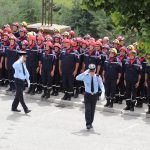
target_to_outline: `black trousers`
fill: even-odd
[[[150,105],[150,81],[148,81],[147,94],[148,101],[148,105]]]
[[[95,109],[98,97],[98,94],[92,95],[88,93],[85,93],[84,97],[85,111],[85,115],[86,125],[91,125],[93,123],[94,119]]]
[[[13,78],[14,73],[14,69],[12,68],[13,69],[8,69],[8,76],[10,87],[11,89],[15,89],[14,82],[14,76]]]
[[[116,90],[117,82],[114,78],[114,80],[108,80],[106,79],[104,84],[105,86],[105,93],[107,99],[109,97],[112,98],[110,99],[115,98]]]
[[[17,109],[17,106],[18,108],[19,102],[20,102],[25,112],[27,109],[28,109],[24,101],[23,94],[24,85],[24,81],[19,79],[15,79],[15,81],[16,93],[15,98],[12,104],[12,108],[13,110]]]
[[[73,94],[74,78],[72,73],[63,73],[62,76],[63,88],[64,92],[68,93],[69,94]]]
[[[34,90],[35,89],[37,84],[37,67],[35,66],[31,67],[27,67],[28,70],[30,75],[30,79],[31,85],[33,85]]]
[[[136,100],[137,92],[137,88],[135,86],[137,82],[135,81],[126,81],[126,100],[130,100],[134,102]]]
[[[50,90],[52,89],[52,85],[53,79],[51,76],[50,71],[51,73],[51,69],[43,69],[42,72],[42,76],[41,74],[42,79],[42,83],[44,88],[46,88]]]

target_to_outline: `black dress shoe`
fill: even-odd
[[[87,125],[86,127],[88,130],[91,129],[91,125]]]
[[[31,110],[25,110],[25,114],[27,114],[31,112]]]
[[[12,111],[17,112],[21,112],[21,110],[16,109],[12,109]]]

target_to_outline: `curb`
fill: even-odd
[[[111,113],[115,113],[123,115],[132,116],[137,117],[150,118],[150,115],[145,114],[144,112],[142,113],[135,112],[125,111],[120,109],[114,108],[107,108],[102,105],[97,105],[96,108],[97,111],[107,112]],[[59,98],[48,98],[50,99],[46,99],[46,101],[49,101],[47,102],[58,104],[58,106],[66,107],[69,106],[75,107],[84,108],[84,104],[82,102],[78,102],[68,101],[62,100]],[[28,99],[41,100],[41,98],[37,95],[32,96],[24,93],[25,98]],[[10,96],[14,96],[14,93],[9,92],[5,92],[7,91],[3,89],[4,90],[0,89],[0,94],[8,95]],[[45,100],[44,98],[43,101],[45,101]]]

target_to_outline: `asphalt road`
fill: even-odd
[[[150,150],[150,119],[143,118],[139,117],[122,115],[121,114],[104,112],[96,111],[95,120],[93,125],[94,129],[87,131],[85,127],[84,113],[84,109],[79,108],[75,107],[58,107],[58,104],[52,104],[48,102],[43,101],[29,100],[27,102],[28,107],[32,110],[31,114],[25,115],[22,109],[22,113],[14,113],[10,111],[12,101],[13,97],[0,94],[0,150]],[[22,108],[19,106],[20,110]]]

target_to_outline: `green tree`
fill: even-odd
[[[150,10],[149,12],[150,5],[150,1],[148,0],[82,0],[82,7],[83,9],[98,10],[104,9],[107,14],[107,15],[111,15],[113,21],[117,28],[124,33],[128,31],[133,33],[137,33],[140,43],[142,39],[142,41],[144,41],[146,47],[144,48],[149,49],[150,49],[150,24]]]

